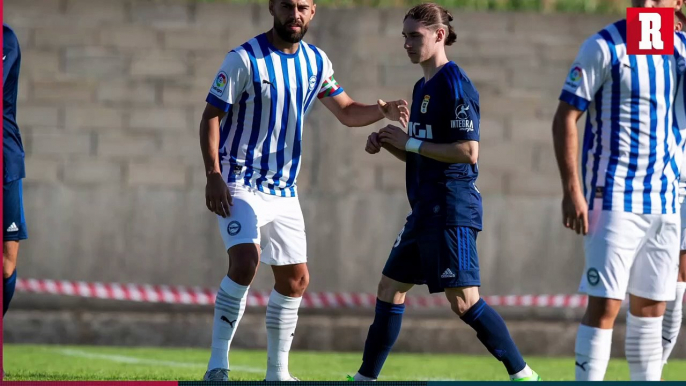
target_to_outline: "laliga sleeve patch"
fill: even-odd
[[[228,82],[228,77],[226,73],[222,71],[217,74],[217,75],[211,88],[211,92],[217,96],[221,97],[223,94],[227,86]]]
[[[566,86],[572,88],[578,88],[581,83],[583,76],[583,71],[579,63],[574,63],[572,66],[566,81]]]

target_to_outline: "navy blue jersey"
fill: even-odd
[[[16,110],[21,54],[19,44],[16,36],[12,29],[3,23],[3,174],[4,182],[14,181],[25,177],[24,155],[24,151],[18,125],[16,119]]]
[[[423,77],[415,84],[408,131],[410,136],[427,142],[448,144],[460,141],[479,141],[479,94],[463,70],[451,61],[445,65],[426,83]],[[482,206],[480,194],[475,184],[478,174],[478,165],[442,162],[408,151],[406,161],[406,180],[407,192],[413,215],[419,218],[440,218],[445,220],[445,225],[471,227],[482,230]]]

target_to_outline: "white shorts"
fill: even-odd
[[[585,266],[580,285],[579,291],[595,297],[618,299],[625,300],[626,293],[657,301],[673,301],[675,296],[679,257],[680,225],[680,214],[639,214],[614,211],[592,210],[589,213],[589,232],[585,237]],[[597,203],[596,207],[601,208],[603,203]]]
[[[224,218],[217,215],[220,232],[227,250],[233,246],[247,243],[260,245],[262,250],[260,261],[266,264],[279,266],[303,263],[307,263],[307,250],[304,221],[302,211],[297,197],[284,197],[267,194],[242,184],[228,183],[233,200],[230,217]]]

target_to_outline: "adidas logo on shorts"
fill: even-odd
[[[455,275],[449,268],[445,270],[441,276],[441,278],[454,278],[455,276]]]
[[[19,230],[19,229],[16,224],[16,223],[13,222],[7,229],[7,232],[18,232]]]

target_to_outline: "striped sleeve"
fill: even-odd
[[[240,53],[231,50],[226,56],[211,85],[206,101],[210,104],[226,112],[230,109],[231,105],[237,102],[249,83],[249,67],[244,60]]]
[[[676,31],[675,34],[674,42],[675,48],[675,55],[678,57],[685,58],[686,56],[686,33],[680,31]]]
[[[680,132],[682,141],[681,146],[685,146],[686,132],[686,34],[677,31],[675,38],[675,52],[677,71],[677,88],[673,108],[674,124]],[[682,172],[681,175],[681,181],[686,181],[686,173]]]
[[[323,70],[324,72],[323,81],[317,95],[321,99],[327,97],[332,97],[338,95],[344,91],[344,90],[337,82],[334,77],[334,73],[332,64],[326,55],[322,55],[324,60],[323,63],[324,67]]]
[[[609,53],[600,40],[603,40],[597,35],[584,42],[570,70],[566,79],[559,99],[573,106],[581,111],[585,111],[596,93],[608,78],[611,63]]]

